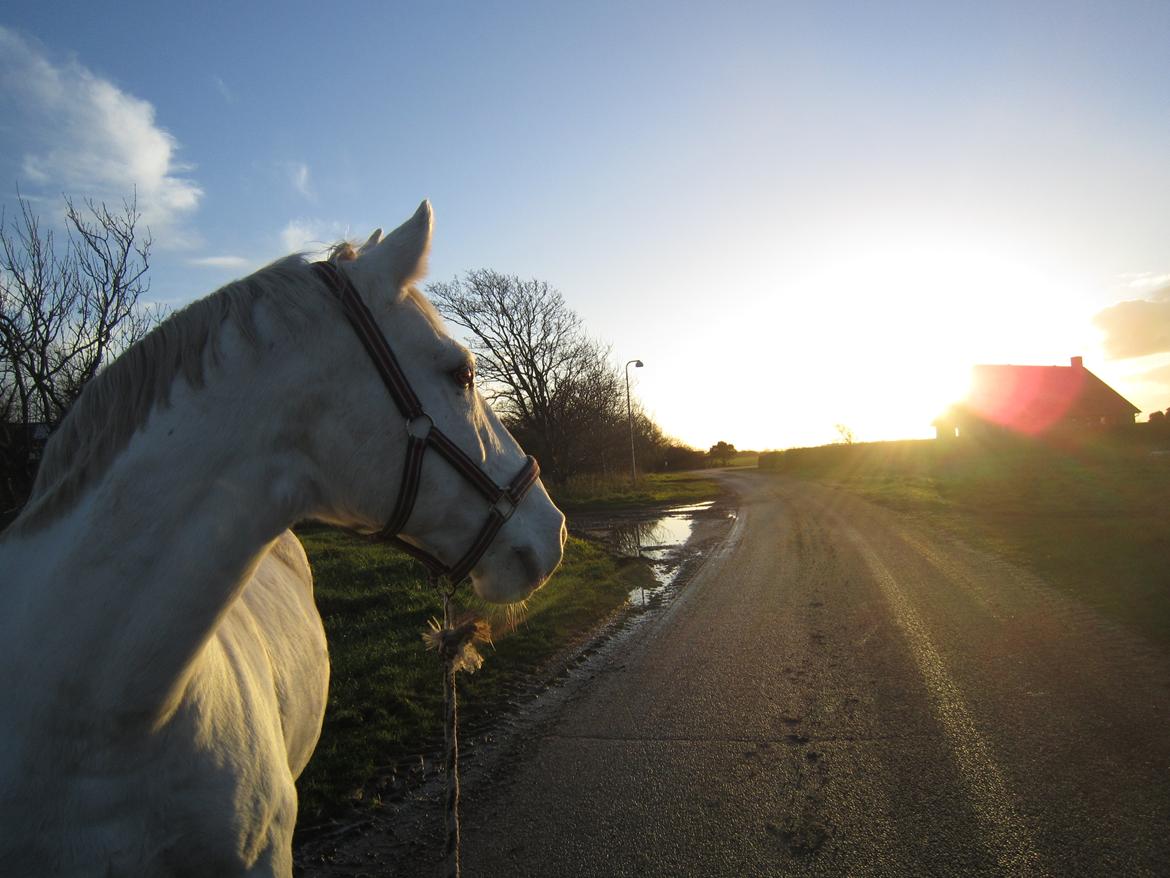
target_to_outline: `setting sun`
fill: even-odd
[[[845,239],[842,245],[805,260],[805,270],[772,280],[775,286],[743,295],[758,306],[737,309],[733,333],[717,338],[720,317],[707,318],[714,328],[705,360],[722,368],[694,376],[694,383],[717,399],[732,400],[724,428],[697,412],[689,418],[675,416],[676,431],[701,443],[713,442],[719,429],[737,437],[743,447],[780,447],[838,441],[844,426],[859,441],[932,436],[932,420],[967,393],[972,365],[985,362],[1067,362],[1069,355],[1092,352],[1094,344],[1085,282],[1040,259],[1028,257],[988,234],[986,245],[972,243],[972,234],[911,227],[879,237]],[[671,376],[670,350],[660,350],[641,377],[647,396],[661,403],[672,394],[655,365]]]

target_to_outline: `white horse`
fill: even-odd
[[[320,734],[328,682],[326,644],[304,551],[287,527],[310,518],[370,532],[383,528],[398,496],[409,432],[339,305],[304,259],[294,255],[221,290],[178,313],[91,382],[49,445],[29,505],[0,538],[0,872],[15,876],[292,875],[291,841],[297,810],[295,779],[307,763]],[[431,420],[497,484],[506,484],[525,463],[524,454],[470,385],[471,354],[446,334],[435,312],[410,283],[422,274],[431,234],[431,206],[426,203],[385,241],[378,230],[358,251],[343,248],[335,264],[370,310]],[[561,561],[565,520],[537,481],[470,572],[474,590],[490,602],[513,602],[539,588]],[[405,539],[450,565],[463,556],[489,511],[481,491],[434,453],[424,457],[419,498],[404,530]]]

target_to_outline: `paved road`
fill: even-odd
[[[467,791],[464,812],[464,869],[467,876],[816,875],[1170,875],[1170,658],[1018,569],[839,492],[746,471],[725,476],[742,498],[738,522],[726,542],[665,614],[609,658],[609,665],[527,743],[508,778]]]

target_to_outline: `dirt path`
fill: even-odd
[[[742,497],[738,521],[695,578],[659,616],[593,658],[595,664],[550,697],[544,713],[517,730],[497,765],[466,789],[464,860],[467,875],[1164,875],[1170,860],[1170,665],[1166,656],[1014,567],[842,493],[747,471],[724,476]],[[375,843],[326,874],[438,874],[439,820],[412,844]]]

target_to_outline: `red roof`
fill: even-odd
[[[974,367],[971,390],[962,408],[984,420],[1027,434],[1038,434],[1061,422],[1100,422],[1102,418],[1131,420],[1140,410],[1079,363],[1078,357],[1071,366],[978,365]]]

